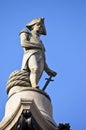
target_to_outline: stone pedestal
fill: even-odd
[[[5,115],[1,123],[0,124],[0,130],[12,130],[12,128],[18,120],[23,110],[26,109],[30,110],[34,118],[38,124],[40,128],[40,130],[56,130],[57,128],[57,126],[54,120],[53,119],[52,110],[52,106],[50,98],[46,93],[38,89],[34,89],[30,87],[26,87],[14,86],[15,87],[11,88],[8,94],[8,100],[6,104]]]

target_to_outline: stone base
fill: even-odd
[[[30,87],[24,87],[16,86],[12,88],[11,88],[8,95],[9,97],[9,98],[6,104],[5,115],[1,123],[0,124],[0,130],[11,130],[11,129],[15,124],[18,120],[23,110],[26,109],[30,110],[36,121],[39,125],[41,129],[39,130],[56,130],[57,128],[57,126],[54,120],[53,121],[52,110],[52,106],[49,96],[44,92],[38,89],[34,89]]]

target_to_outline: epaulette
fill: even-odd
[[[30,35],[31,33],[26,29],[24,29],[20,31],[19,35],[22,33],[26,33]]]

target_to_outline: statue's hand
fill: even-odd
[[[49,69],[47,72],[48,75],[55,77],[57,74],[58,73],[54,71]]]

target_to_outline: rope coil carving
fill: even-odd
[[[29,78],[29,72],[24,70],[17,70],[13,72],[12,71],[11,75],[10,75],[8,80],[6,90],[8,95],[10,89],[15,86],[22,86],[20,87],[25,86],[26,87],[31,86]]]

